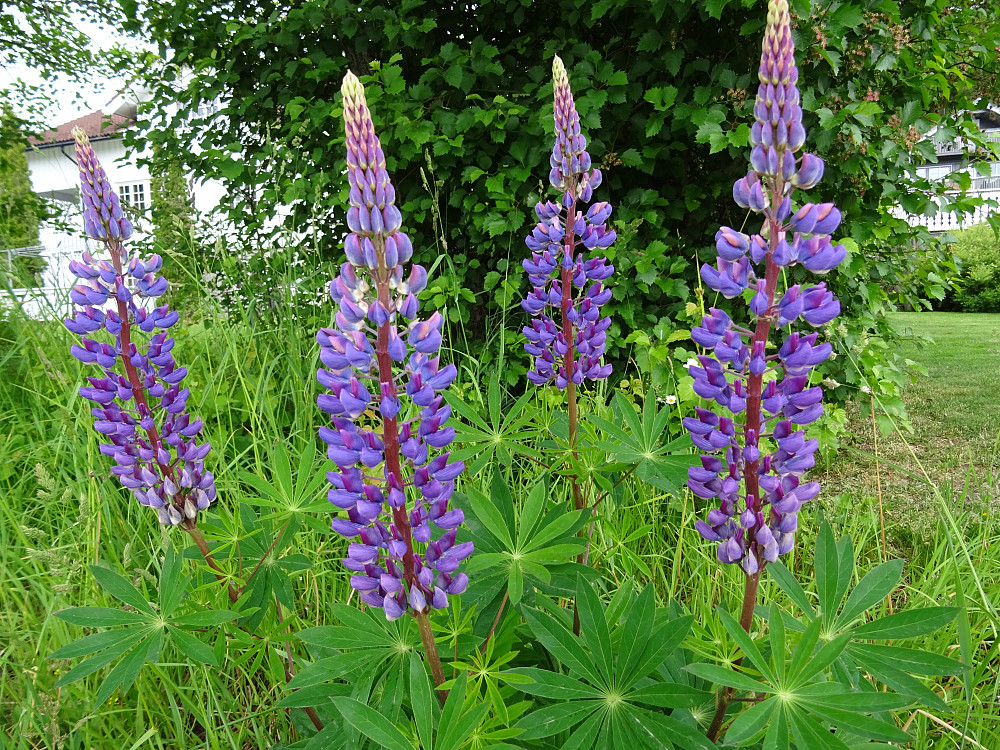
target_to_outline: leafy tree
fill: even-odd
[[[5,250],[37,244],[39,221],[45,212],[40,200],[31,188],[26,157],[27,141],[9,110],[0,115],[0,248]]]
[[[479,2],[304,0],[300,3],[152,0],[139,18],[136,0],[121,0],[133,31],[144,31],[168,51],[168,63],[150,83],[160,101],[182,102],[178,110],[153,113],[142,138],[180,153],[194,174],[224,178],[232,198],[229,217],[259,242],[280,229],[272,220],[283,204],[288,227],[312,227],[321,251],[333,258],[343,229],[334,207],[346,200],[346,180],[332,155],[339,152],[339,82],[347,68],[371,76],[368,88],[406,220],[422,262],[447,249],[430,291],[452,321],[485,341],[491,316],[516,309],[523,286],[520,264],[533,205],[546,191],[552,107],[547,70],[555,52],[567,62],[585,133],[605,175],[605,192],[616,204],[617,229],[613,343],[621,329],[644,333],[633,354],[663,383],[671,364],[654,344],[676,339],[713,299],[702,300],[696,260],[708,257],[719,224],[741,227],[746,219],[727,196],[744,169],[756,82],[756,47],[742,41],[763,29],[766,7],[762,0],[634,0],[630,2],[486,0]],[[934,142],[963,137],[985,149],[986,145],[966,113],[995,89],[1000,12],[991,2],[938,0],[850,0],[831,4],[794,2],[808,149],[825,158],[828,172],[814,201],[835,201],[846,216],[840,231],[852,254],[831,282],[849,320],[839,329],[840,349],[894,365],[892,347],[875,347],[871,339],[892,334],[884,317],[897,302],[918,306],[943,295],[952,266],[942,246],[894,212],[896,205],[916,214],[933,212],[944,187],[917,178],[914,165],[934,158]],[[844,384],[835,394],[842,399],[864,384],[848,357],[841,357],[827,373]],[[976,201],[963,195],[948,197],[947,210],[968,210]],[[221,111],[206,115],[200,106],[221,101]],[[518,369],[510,366],[502,373],[513,382]],[[195,72],[180,77],[177,65]]]
[[[91,39],[81,27],[81,22],[89,22],[116,29],[121,27],[120,15],[115,4],[93,0],[14,0],[4,3],[0,13],[0,65],[8,69],[32,69],[44,79],[44,85],[31,84],[20,78],[14,79],[0,90],[0,101],[17,109],[31,124],[33,130],[41,131],[52,101],[53,86],[62,78],[82,82],[110,73],[116,63],[126,72],[131,73],[133,69],[127,62],[130,55],[117,44],[109,51],[98,53],[92,48]],[[81,98],[84,90],[76,90],[76,97]]]

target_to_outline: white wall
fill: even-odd
[[[33,190],[44,197],[53,191],[73,190],[78,188],[79,178],[73,143],[29,150],[27,154],[28,166]],[[92,142],[92,147],[105,170],[113,187],[118,189],[121,184],[144,182],[148,184],[150,177],[148,168],[136,166],[135,159],[130,159],[126,156],[124,147],[120,137]],[[140,154],[136,157],[146,156],[149,154]]]
[[[44,249],[42,254],[48,264],[40,287],[14,291],[14,300],[32,317],[61,317],[70,311],[68,292],[77,279],[67,269],[69,261],[77,259],[85,249],[99,256],[103,245],[84,236],[82,217],[79,207],[79,176],[73,143],[31,149],[26,154],[32,189],[41,196],[59,199],[64,207],[63,222],[78,226],[80,230],[69,232],[44,225],[40,230],[39,240]],[[114,189],[121,194],[121,185],[142,183],[145,187],[146,221],[137,222],[138,227],[149,226],[148,209],[151,199],[149,169],[136,164],[137,160],[149,156],[148,150],[129,158],[120,137],[90,142]],[[200,213],[209,213],[225,198],[225,190],[218,180],[209,180],[191,187],[195,210]],[[132,242],[142,242],[143,234],[137,231]],[[0,296],[9,297],[8,293],[0,288]]]

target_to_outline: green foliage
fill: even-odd
[[[9,285],[15,288],[37,287],[42,284],[42,274],[49,265],[43,257],[34,255],[15,254],[10,256],[5,256],[0,262],[0,286],[5,287]],[[10,266],[6,267],[9,260]]]
[[[48,215],[38,196],[31,190],[26,154],[27,141],[18,121],[6,106],[0,114],[0,250],[20,248],[37,244],[39,221]]]
[[[952,249],[960,264],[960,274],[956,287],[951,297],[952,305],[965,312],[1000,312],[1000,240],[994,227],[987,223],[983,223],[957,233]]]
[[[688,467],[697,464],[698,458],[690,454],[690,438],[686,435],[672,436],[669,428],[673,417],[673,428],[678,427],[679,419],[668,404],[658,408],[654,391],[650,390],[645,394],[640,418],[632,404],[618,391],[613,398],[613,421],[592,415],[588,420],[610,439],[597,439],[594,445],[607,453],[608,458],[619,464],[614,467],[617,471],[634,472],[638,478],[665,492],[679,494],[686,482]]]
[[[514,605],[519,605],[526,596],[529,603],[534,600],[535,589],[556,595],[572,595],[576,575],[591,571],[571,561],[583,552],[584,540],[575,534],[590,520],[587,511],[567,511],[565,503],[549,503],[549,487],[545,481],[538,481],[526,495],[519,513],[515,510],[514,494],[498,471],[493,477],[490,496],[486,495],[473,486],[469,486],[467,524],[476,552],[466,565],[473,582],[464,598],[466,603],[488,613],[496,611],[501,593]]]
[[[149,217],[152,225],[152,241],[155,251],[165,257],[164,272],[172,281],[170,289],[170,303],[178,310],[190,310],[196,302],[200,285],[191,279],[185,279],[180,269],[193,260],[191,251],[196,247],[193,240],[194,216],[192,198],[180,159],[158,147],[154,152],[151,166],[150,207]]]
[[[77,681],[120,659],[103,680],[93,702],[98,707],[120,688],[123,694],[128,692],[145,662],[159,662],[164,645],[172,642],[181,654],[202,663],[219,666],[218,650],[207,642],[218,637],[218,627],[237,618],[239,613],[188,606],[177,613],[192,579],[182,574],[181,561],[168,544],[160,573],[156,609],[149,603],[145,594],[130,581],[107,567],[91,566],[91,572],[101,588],[129,608],[84,606],[59,610],[55,616],[73,625],[95,628],[123,627],[86,636],[50,654],[49,659],[68,659],[83,656],[87,658],[69,671],[55,684],[57,688]]]
[[[766,696],[736,716],[726,732],[726,741],[740,746],[755,745],[763,736],[766,747],[841,750],[874,742],[908,742],[912,739],[891,720],[891,714],[917,701],[942,710],[948,705],[914,675],[960,675],[969,667],[940,655],[898,645],[899,641],[926,636],[952,623],[959,611],[951,606],[910,609],[869,620],[865,614],[897,589],[903,566],[902,561],[890,561],[874,568],[851,590],[856,556],[849,536],[837,542],[828,523],[821,527],[815,553],[815,572],[818,606],[814,606],[797,580],[780,562],[768,565],[771,576],[801,613],[798,619],[774,603],[760,610],[768,622],[769,637],[755,640],[731,615],[721,610],[719,616],[728,636],[738,645],[743,663],[739,672],[704,663],[691,664],[686,670],[708,681],[737,691]],[[889,640],[893,646],[870,643]]]
[[[574,636],[558,609],[553,614],[528,608],[524,615],[534,637],[568,673],[531,667],[515,670],[533,682],[519,687],[529,694],[546,700],[516,725],[524,731],[519,740],[548,738],[558,734],[566,737],[562,748],[626,748],[647,747],[707,750],[714,747],[691,725],[661,711],[694,707],[711,699],[709,694],[688,684],[682,672],[675,679],[665,678],[660,668],[674,656],[691,627],[691,616],[668,616],[654,607],[652,590],[648,587],[635,597],[630,585],[622,586],[608,606],[601,602],[591,585],[581,577],[577,589],[581,637]]]
[[[93,748],[113,748],[122,736],[151,748],[343,747],[348,750],[380,746],[343,717],[335,706],[345,696],[370,706],[417,748],[421,731],[414,713],[411,680],[420,639],[412,622],[387,623],[380,611],[359,612],[340,559],[347,545],[329,531],[315,439],[315,347],[305,323],[288,315],[267,326],[244,310],[178,330],[177,356],[188,365],[191,402],[206,419],[210,469],[217,475],[220,501],[199,521],[226,575],[253,587],[266,570],[283,572],[291,585],[294,610],[272,598],[260,623],[250,634],[250,602],[226,604],[224,588],[199,563],[177,613],[239,609],[240,619],[227,625],[219,666],[201,665],[186,648],[165,647],[158,662],[145,662],[131,691],[97,706],[93,700],[114,661],[88,677],[55,690],[67,663],[45,658],[81,636],[80,629],[48,614],[74,605],[130,610],[96,591],[86,563],[117,561],[115,568],[150,602],[155,602],[162,533],[149,509],[141,506],[107,474],[89,414],[76,391],[87,370],[67,353],[73,337],[59,324],[14,318],[0,325],[0,362],[10,376],[0,380],[0,728],[13,750],[28,750],[67,738]],[[683,669],[693,656],[713,664],[731,665],[742,652],[715,613],[719,601],[736,602],[745,583],[741,571],[717,565],[712,545],[701,540],[691,526],[703,504],[689,496],[670,497],[632,474],[600,508],[589,560],[597,568],[593,583],[612,634],[612,653],[636,598],[630,580],[647,582],[658,607],[654,627],[690,614],[695,619],[685,641],[649,680],[690,685],[695,678]],[[948,703],[928,711],[986,748],[1000,746],[995,719],[997,646],[987,600],[996,599],[998,565],[995,515],[986,516],[993,481],[976,454],[969,490],[984,496],[963,536],[935,522],[934,506],[905,509],[923,535],[898,540],[898,524],[885,517],[890,547],[906,558],[905,587],[891,592],[892,611],[948,618],[922,609],[943,603],[963,608],[958,636],[952,627],[909,640],[892,633],[893,647],[949,654],[974,668],[956,677],[936,678],[901,670]],[[465,743],[468,750],[494,746],[538,750],[561,746],[559,735],[524,741],[514,728],[528,714],[559,701],[524,690],[516,672],[533,669],[593,684],[554,659],[522,615],[527,608],[569,634],[573,609],[528,589],[519,606],[483,613],[466,604],[464,595],[432,620],[447,675],[468,674],[461,716],[488,702],[488,711]],[[961,377],[971,369],[988,367],[990,352],[972,345],[996,327],[995,318],[976,316],[976,329],[957,325],[952,316],[911,314],[899,319],[925,333],[931,325],[952,369],[915,402],[927,427],[927,449],[937,457],[934,427],[972,411],[987,426],[988,384],[970,390]],[[888,604],[872,595],[852,601],[849,584],[823,583],[824,593],[848,586],[839,603],[820,606],[806,550],[788,564],[804,584],[794,600],[767,577],[761,582],[768,606],[772,601],[804,627],[829,608],[834,637],[870,622],[884,626]],[[837,504],[836,533],[850,532],[859,570],[851,583],[880,563],[877,499],[862,492]],[[472,485],[491,498],[491,475],[500,471],[511,491],[514,521],[525,518],[527,498],[543,468],[515,453],[509,465],[494,457],[458,489],[468,494]],[[489,424],[489,383],[482,365],[463,355],[459,381],[452,388]],[[903,712],[914,747],[945,750],[963,740],[912,708]],[[548,406],[538,393],[524,408],[537,413],[523,431],[537,455],[551,455]],[[771,638],[781,640],[759,610],[752,637],[773,672]],[[543,521],[566,513],[565,479],[555,477],[546,500]],[[688,726],[705,728],[713,705],[668,710]],[[516,413],[517,397],[498,387],[497,423]],[[798,539],[815,539],[815,509],[802,509]],[[629,389],[618,389],[637,405],[646,391],[635,372],[626,373]],[[587,398],[585,413],[616,421],[620,412]],[[785,625],[786,667],[804,633]],[[302,707],[313,706],[329,730],[320,739]],[[291,690],[281,695],[290,650],[296,676]],[[289,520],[299,530],[266,553]],[[322,645],[307,628],[336,628]],[[872,578],[887,588],[897,562]],[[746,659],[743,672],[750,679],[763,682],[758,670]],[[576,643],[597,664],[597,652],[581,638]],[[824,477],[824,496],[833,497],[838,483]],[[442,724],[431,700],[431,736]],[[969,551],[954,564],[948,543]],[[966,337],[957,343],[942,334],[960,328]],[[837,623],[863,604],[855,623]],[[285,596],[283,582],[269,584],[271,594]],[[886,645],[858,635],[857,646]],[[211,644],[210,629],[191,633]],[[510,576],[498,576],[500,599]],[[667,423],[672,436],[679,428],[673,416]],[[495,571],[475,572],[472,582]]]
[[[277,205],[290,206],[284,220],[290,229],[313,228],[321,257],[337,255],[346,185],[340,157],[339,84],[348,66],[363,77],[418,262],[429,263],[444,249],[448,260],[434,275],[442,296],[464,302],[448,315],[464,323],[474,356],[485,343],[504,347],[504,337],[491,337],[490,323],[509,309],[518,328],[517,293],[525,284],[519,264],[534,202],[546,196],[552,107],[548,70],[554,52],[566,61],[590,150],[606,177],[599,196],[614,203],[619,240],[609,253],[616,269],[609,341],[612,357],[625,360],[632,352],[619,333],[660,327],[666,335],[692,324],[691,294],[700,294],[696,261],[711,258],[712,239],[720,222],[742,228],[747,218],[729,199],[732,182],[744,173],[759,54],[744,41],[764,28],[765,2],[689,1],[623,2],[497,0],[468,6],[419,0],[398,3],[309,0],[294,5],[153,1],[138,15],[134,0],[123,2],[134,23],[171,51],[170,60],[196,72],[182,81],[168,65],[149,82],[160,100],[184,102],[177,113],[150,112],[144,140],[163,144],[197,175],[223,178],[234,201],[229,215],[248,237],[274,233]],[[847,314],[846,348],[859,338],[892,340],[885,316],[898,303],[918,307],[944,294],[948,257],[939,243],[891,212],[897,202],[912,214],[931,213],[941,186],[916,178],[914,165],[933,158],[933,143],[919,137],[937,126],[935,140],[963,139],[984,146],[971,118],[961,113],[990,92],[999,63],[992,51],[1000,34],[995,7],[979,3],[957,7],[945,0],[851,0],[835,5],[792,3],[809,148],[827,160],[827,174],[813,200],[836,202],[846,216],[840,233],[853,249],[847,268],[832,275],[831,284]],[[861,386],[844,359],[828,365],[826,373],[844,385],[832,395],[843,402]],[[889,370],[906,369],[889,347],[868,349]],[[970,210],[976,199],[950,195],[948,210]],[[503,376],[515,378],[524,361],[511,351]],[[224,103],[221,112],[199,116],[198,107],[213,100]],[[197,152],[187,146],[190,137],[205,147]],[[977,28],[975,44],[964,31]]]

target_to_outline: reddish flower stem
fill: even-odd
[[[394,399],[398,396],[392,369],[392,361],[389,351],[391,321],[387,321],[378,327],[376,346],[376,358],[379,374],[379,382]],[[387,473],[395,476],[400,487],[404,487],[400,456],[397,419],[383,417],[383,432],[384,456]],[[403,558],[404,576],[408,588],[419,585],[416,577],[411,525],[405,507],[392,508],[393,521],[407,547]],[[440,686],[445,680],[441,661],[431,628],[427,611],[414,614],[420,633],[426,657],[436,685]],[[385,267],[384,246],[377,242],[376,247],[380,268],[374,273],[378,299],[386,310],[392,309],[389,296],[388,271]],[[447,691],[438,690],[442,703],[447,697]]]
[[[152,413],[147,401],[144,387],[137,370],[131,361],[129,354],[132,347],[131,336],[132,323],[126,302],[115,295],[117,313],[121,321],[120,337],[122,350],[120,355],[132,392],[140,419]],[[234,603],[238,600],[241,592],[228,578],[216,562],[202,534],[197,528],[195,520],[185,518],[180,525],[190,535],[219,582],[226,584],[230,601]],[[153,457],[164,479],[170,479],[176,486],[174,467],[170,464],[164,464],[159,461],[159,451],[162,446],[162,440],[154,423],[145,431],[153,451]],[[109,241],[108,246],[116,276],[116,290],[118,285],[125,286],[122,258],[124,251],[121,241]]]
[[[751,341],[751,352],[755,351],[755,346],[760,343],[765,347],[770,333],[773,317],[771,313],[774,301],[780,267],[771,260],[775,250],[784,238],[784,230],[781,222],[769,214],[765,221],[768,232],[768,246],[765,275],[765,293],[768,308],[758,318]],[[754,554],[760,562],[756,572],[746,577],[740,620],[741,627],[748,635],[751,631],[760,581],[766,562],[753,548],[755,544],[755,527],[747,530],[746,545],[748,554]],[[762,430],[762,402],[763,374],[751,374],[748,379],[746,415],[744,425],[744,436],[753,430],[759,442]],[[747,503],[756,515],[763,508],[760,495],[758,471],[760,463],[759,459],[745,464],[744,475]],[[710,741],[715,742],[719,734],[729,705],[732,701],[736,691],[726,686],[717,695],[716,712],[706,734]],[[776,178],[770,192],[771,206],[780,205],[784,187],[781,178]],[[739,667],[743,661],[742,657],[733,665]]]

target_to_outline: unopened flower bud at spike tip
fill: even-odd
[[[198,511],[206,509],[216,496],[214,477],[203,465],[211,446],[194,440],[203,427],[200,419],[191,419],[186,409],[189,389],[180,387],[187,368],[177,367],[171,352],[174,344],[165,331],[179,319],[166,305],[147,308],[137,303],[139,298],[153,299],[167,291],[167,279],[157,276],[163,260],[155,255],[145,260],[128,256],[124,242],[133,232],[85,133],[75,128],[76,152],[80,168],[85,224],[88,235],[104,243],[111,260],[99,260],[88,252],[69,264],[70,271],[84,282],[75,286],[69,296],[79,307],[65,324],[69,331],[82,336],[81,343],[70,350],[81,362],[102,367],[104,377],[88,377],[89,387],[80,388],[80,395],[97,405],[93,410],[96,429],[107,442],[100,445],[100,452],[116,461],[112,471],[141,504],[156,509],[160,522],[169,525],[194,525]],[[95,341],[90,336],[102,330],[114,338],[114,344]],[[125,281],[128,276],[137,281],[132,289]],[[144,344],[142,334],[150,335]]]
[[[574,253],[575,248],[593,249],[610,247],[617,237],[615,231],[606,227],[612,211],[610,204],[601,202],[586,208],[602,178],[587,152],[566,70],[561,58],[554,56],[553,64],[554,123],[556,139],[550,160],[550,181],[560,195],[559,203],[551,201],[536,205],[537,224],[526,242],[533,255],[522,262],[533,288],[522,302],[522,308],[534,318],[532,325],[524,327],[525,349],[534,359],[534,368],[526,375],[529,381],[538,385],[553,381],[560,390],[582,383],[584,379],[599,380],[610,376],[611,366],[602,363],[610,318],[600,316],[600,309],[612,296],[603,284],[615,270],[604,258],[584,259],[583,253]],[[559,326],[551,316],[557,311],[564,318]]]
[[[471,546],[453,545],[455,532],[463,519],[460,511],[448,510],[448,499],[464,466],[460,461],[449,462],[447,449],[456,432],[446,424],[451,412],[441,393],[455,379],[456,367],[439,364],[442,319],[439,313],[420,321],[417,295],[427,284],[427,272],[415,264],[407,276],[404,266],[413,254],[411,242],[401,230],[403,218],[395,203],[395,194],[360,80],[349,71],[342,80],[350,204],[346,215],[350,232],[344,244],[347,261],[328,289],[337,309],[334,328],[322,328],[317,335],[323,367],[316,376],[324,388],[316,404],[329,415],[332,425],[318,431],[337,470],[328,472],[330,502],[348,514],[333,520],[332,529],[361,544],[352,544],[344,566],[355,573],[350,582],[366,604],[381,608],[390,621],[408,612],[424,615],[429,601],[436,607],[446,604],[446,593],[433,588],[434,572],[452,573],[471,551]],[[433,542],[432,525],[448,529],[444,537]],[[399,417],[408,413],[414,415],[402,423]],[[371,414],[382,423],[372,425]]]
[[[703,538],[717,544],[717,558],[725,564],[739,564],[748,576],[757,576],[764,567],[792,549],[799,507],[819,493],[816,483],[800,484],[801,475],[815,464],[816,439],[807,440],[801,428],[823,414],[821,386],[808,387],[809,373],[832,354],[831,344],[818,342],[818,333],[789,332],[775,354],[769,354],[769,333],[801,322],[814,327],[829,323],[840,311],[840,305],[823,283],[810,287],[795,284],[781,291],[785,267],[797,264],[814,273],[827,273],[843,260],[847,250],[829,239],[842,217],[833,203],[793,206],[794,188],[809,189],[823,177],[824,161],[809,153],[795,157],[805,140],[787,0],[770,0],[758,75],[760,83],[753,111],[756,122],[751,129],[750,173],[733,184],[733,201],[742,208],[762,214],[763,228],[748,237],[725,226],[716,234],[717,261],[703,265],[701,275],[707,285],[729,298],[738,297],[751,287],[748,327],[736,327],[726,313],[713,309],[691,333],[693,341],[711,352],[688,364],[695,394],[731,413],[732,418],[701,408],[683,422],[694,444],[707,453],[689,475],[689,489],[701,498],[718,498],[718,503],[695,528]],[[764,383],[764,373],[770,370],[775,376]],[[775,446],[759,439],[770,434]]]

